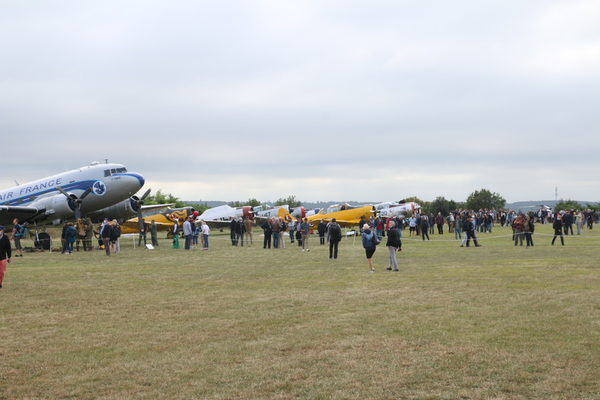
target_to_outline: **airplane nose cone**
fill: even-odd
[[[140,188],[144,186],[145,182],[145,181],[144,177],[140,174],[136,173],[128,173],[128,175],[138,180]]]

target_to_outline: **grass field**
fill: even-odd
[[[227,234],[212,233],[209,251],[173,249],[165,238],[156,250],[133,249],[133,238],[121,238],[122,253],[106,256],[100,251],[64,255],[54,252],[28,254],[9,265],[0,298],[0,399],[495,399],[600,399],[600,227],[566,239],[566,246],[551,245],[550,227],[537,225],[533,248],[512,245],[507,228],[495,228],[493,233],[479,234],[483,247],[460,248],[451,234],[432,235],[430,243],[405,237],[398,257],[401,272],[387,272],[387,249],[381,244],[374,256],[376,272],[370,275],[359,238],[345,238],[340,245],[340,259],[330,261],[327,248],[311,237],[311,252],[301,252],[296,243],[283,249],[262,249],[262,237],[255,237],[254,246],[232,247]]]

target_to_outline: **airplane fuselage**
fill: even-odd
[[[91,188],[90,194],[82,201],[80,209],[82,214],[104,208],[120,202],[135,194],[144,184],[145,180],[140,174],[128,172],[124,165],[92,163],[91,165],[68,171],[48,177],[0,191],[0,208],[7,210],[11,208],[38,209],[37,213],[29,215],[25,220],[67,218],[74,215],[68,202],[81,196],[87,189]],[[74,198],[69,199],[58,190],[58,186]]]

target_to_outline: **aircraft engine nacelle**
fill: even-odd
[[[68,193],[68,197],[66,197],[62,194],[52,196],[48,198],[44,198],[33,203],[32,206],[41,209],[45,209],[45,214],[48,219],[51,220],[54,225],[60,224],[61,220],[65,219],[74,215],[75,206],[78,198],[75,194]]]
[[[86,214],[96,222],[105,218],[121,220],[125,220],[130,218],[136,215],[137,211],[137,207],[139,207],[139,198],[136,196],[131,196],[131,197],[109,207]]]
[[[302,218],[306,217],[306,211],[304,207],[297,207],[291,210],[290,209],[290,214],[291,214],[293,218]]]
[[[247,217],[252,220],[254,217],[253,211],[253,207],[249,206],[245,206],[241,207],[237,207],[235,210],[236,218],[241,217],[244,219]]]

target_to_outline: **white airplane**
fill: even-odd
[[[281,205],[279,206],[260,206],[254,207],[254,214],[256,218],[262,218],[266,219],[274,216],[277,217],[290,217],[295,219],[300,218],[304,218],[306,214],[305,208],[301,206],[296,208],[290,209],[288,205]]]
[[[115,218],[124,218],[135,214],[143,203],[143,199],[149,194],[150,189],[140,198],[134,195],[145,183],[144,177],[138,173],[128,172],[125,165],[93,162],[91,165],[68,171],[45,178],[0,191],[0,224],[7,225],[12,225],[12,221],[16,218],[21,222],[35,222],[49,220],[56,225],[66,218],[78,217],[82,214],[99,219],[104,217]]]
[[[208,223],[212,222],[219,223],[230,222],[232,218],[236,218],[240,217],[245,218],[246,216],[252,219],[254,218],[253,207],[249,206],[237,207],[235,208],[228,205],[224,205],[216,207],[207,210],[195,219],[198,220],[203,220]]]
[[[249,219],[259,218],[282,217],[290,216],[294,218],[301,218],[305,216],[305,212],[304,207],[297,207],[290,210],[288,205],[279,206],[275,206],[271,208],[266,208],[270,206],[261,206],[253,207],[249,206],[237,207],[235,208],[228,205],[223,205],[206,210],[204,213],[197,217],[197,220],[203,220],[208,223],[225,223],[229,222],[233,219],[249,217]]]
[[[398,202],[392,202],[386,202],[375,205],[376,212],[380,217],[387,218],[393,218],[399,216],[410,216],[416,213],[418,213],[421,207],[418,203],[412,202],[406,202],[402,201]]]

